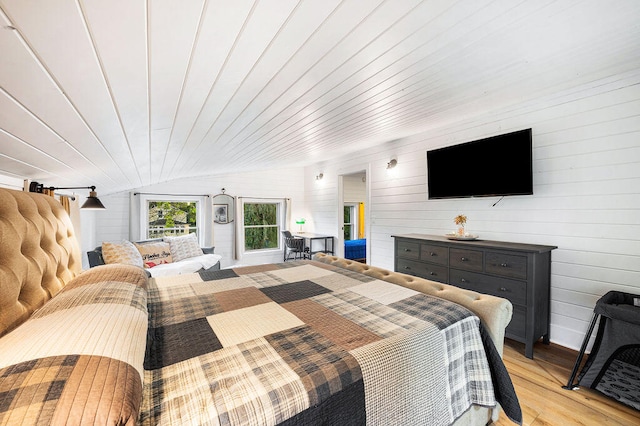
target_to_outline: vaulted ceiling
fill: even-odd
[[[526,101],[640,68],[640,0],[423,0],[0,0],[0,173],[57,186],[96,185],[102,194],[180,178],[274,167],[311,164],[442,125],[486,111]]]

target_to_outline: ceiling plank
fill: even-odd
[[[110,170],[116,167],[129,185],[137,183],[137,170],[132,163],[118,127],[113,125],[113,108],[105,88],[104,81],[76,3],[59,0],[42,3],[5,0],[1,9],[16,29],[14,36],[21,41],[20,47],[11,51],[17,57],[29,58],[37,64],[30,64],[23,58],[22,65],[45,72],[47,76],[38,80],[54,82],[45,94],[61,98],[56,101],[63,108],[48,108],[48,104],[41,99],[43,94],[35,91],[31,81],[14,74],[15,86],[8,86],[6,90],[14,96],[22,98],[25,91],[32,101],[27,107],[51,127],[62,129],[60,133],[67,140],[73,140],[78,150],[90,158],[94,158],[99,168],[109,169],[108,175],[114,175]],[[113,160],[117,155],[118,161]]]
[[[79,4],[86,23],[87,30],[95,47],[100,69],[105,81],[105,88],[115,115],[113,124],[120,129],[113,137],[124,144],[116,150],[112,148],[115,157],[128,156],[137,171],[138,186],[151,184],[151,154],[148,81],[147,2],[122,0],[98,1],[87,1],[81,0]]]

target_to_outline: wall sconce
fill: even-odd
[[[316,176],[316,180],[318,181],[323,179],[323,173],[320,173],[320,174]]]
[[[393,169],[397,164],[397,159],[393,158],[387,163],[387,165],[386,169],[389,170]]]
[[[29,188],[29,192],[42,193],[44,189],[47,189],[53,191],[61,189],[63,190],[76,189],[90,189],[89,195],[84,203],[80,208],[89,210],[93,210],[106,209],[102,202],[98,199],[95,186],[81,187],[49,187],[45,188],[43,184],[39,184],[38,182],[31,182]]]

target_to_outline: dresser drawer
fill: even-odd
[[[397,271],[435,281],[446,283],[448,282],[448,269],[443,266],[405,259],[397,258]]]
[[[458,268],[473,271],[483,271],[483,251],[460,249],[456,249],[452,248],[450,251],[450,266],[454,268]]]
[[[427,262],[435,263],[441,265],[448,265],[449,257],[449,250],[447,247],[425,244],[421,244],[420,259]]]
[[[450,284],[467,289],[508,299],[514,305],[526,306],[526,282],[491,276],[455,269],[450,269]]]
[[[527,278],[527,256],[505,254],[497,252],[487,252],[485,255],[485,272],[492,274],[499,275],[507,277],[523,279]]]
[[[420,244],[418,243],[411,242],[399,240],[397,244],[397,256],[400,257],[410,259],[416,259],[416,260],[420,258]]]

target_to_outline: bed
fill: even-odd
[[[366,261],[366,239],[357,239],[355,240],[345,240],[344,245],[344,258],[349,259],[363,262]]]
[[[104,265],[82,272],[72,226],[62,208],[51,197],[0,189],[0,400],[0,424],[223,424],[230,425],[383,424],[485,424],[500,403],[505,414],[520,423],[521,410],[500,356],[505,329],[513,309],[508,301],[322,254],[307,260],[149,279],[142,268],[128,265]]]

